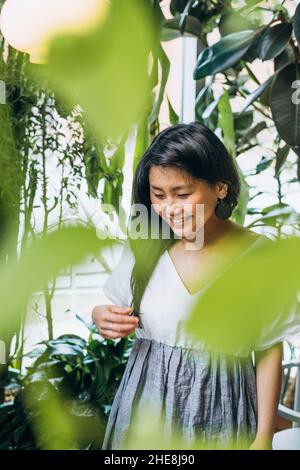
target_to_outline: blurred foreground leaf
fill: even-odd
[[[272,242],[267,239],[243,255],[221,276],[213,282],[212,289],[206,288],[194,307],[186,324],[187,330],[210,347],[232,354],[244,354],[253,349],[263,328],[268,326],[278,318],[283,322],[287,317],[295,304],[300,283],[300,239],[295,237],[289,239]],[[273,334],[270,326],[269,328],[269,334]]]
[[[161,414],[160,417],[153,406],[148,405],[141,410],[140,414],[135,412],[127,437],[126,435],[124,450],[205,450],[238,449],[249,449],[249,440],[244,436],[239,436],[239,444],[229,441],[222,443],[219,436],[215,439],[204,438],[204,432],[202,435],[200,425],[198,435],[193,441],[192,437],[185,439],[179,426],[172,426],[171,430],[165,424]]]
[[[98,253],[100,249],[111,244],[110,239],[101,239],[97,238],[95,230],[79,227],[66,227],[39,239],[31,243],[28,249],[18,262],[12,263],[6,267],[2,267],[0,271],[0,325],[1,337],[5,337],[7,332],[12,328],[16,327],[20,313],[25,309],[27,300],[32,293],[42,287],[51,277],[56,276],[67,266],[76,264],[83,260],[89,253]]]
[[[31,72],[41,79],[45,79],[60,95],[73,105],[79,104],[83,109],[89,122],[99,137],[104,139],[108,137],[116,138],[125,131],[131,124],[137,120],[148,98],[149,90],[149,84],[147,67],[149,53],[152,47],[153,37],[151,22],[151,10],[145,3],[134,0],[127,2],[120,0],[114,0],[111,4],[106,20],[98,29],[85,36],[66,36],[57,37],[52,43],[46,65],[31,65]]]

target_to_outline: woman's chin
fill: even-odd
[[[195,237],[195,233],[189,228],[179,227],[175,227],[171,225],[171,226],[173,233],[182,238],[193,238]]]

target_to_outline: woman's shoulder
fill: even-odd
[[[264,235],[254,232],[254,231],[235,222],[232,222],[229,235],[234,244],[240,245],[243,249],[251,246],[255,244],[260,241],[267,241],[270,239]]]
[[[122,306],[129,306],[132,298],[130,279],[135,260],[134,256],[130,247],[128,240],[122,242],[122,246],[116,247],[118,250],[118,261],[114,265],[112,270],[103,286],[103,291],[107,298],[117,305]]]
[[[246,227],[240,224],[233,221],[231,221],[230,230],[233,235],[246,239],[253,240],[260,238],[261,235]]]
[[[129,240],[126,240],[123,244],[121,251],[121,257],[120,255],[118,266],[127,270],[132,268],[135,262],[135,258],[130,245]]]

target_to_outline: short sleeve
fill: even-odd
[[[103,286],[103,291],[105,295],[114,305],[123,306],[130,306],[132,299],[132,295],[130,283],[130,279],[132,271],[135,261],[134,256],[127,241],[123,246],[121,256],[119,261],[114,268],[107,279]]]
[[[275,344],[279,342],[291,340],[296,334],[300,333],[300,292],[299,290],[295,300],[291,303],[284,309],[283,309],[282,313],[275,318],[272,323],[264,326],[254,348],[256,350],[262,350],[267,349]]]

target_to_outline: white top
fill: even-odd
[[[205,348],[203,343],[193,337],[185,331],[184,322],[191,311],[194,304],[208,287],[214,282],[216,278],[203,289],[193,294],[188,291],[178,273],[167,249],[160,258],[155,268],[144,292],[140,307],[140,317],[141,327],[135,328],[136,338],[149,338],[173,346]],[[134,256],[127,241],[122,250],[121,258],[103,286],[104,295],[115,305],[122,306],[130,306],[132,299],[132,294],[130,284],[130,277],[135,261]],[[276,319],[261,335],[254,350],[262,350],[293,335],[300,330],[300,305],[296,301],[289,315],[279,315]],[[242,255],[266,237],[260,236]]]

